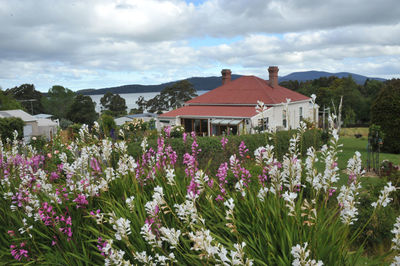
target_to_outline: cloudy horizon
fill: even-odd
[[[267,78],[267,68],[271,65],[279,66],[281,77],[293,72],[315,70],[333,72],[350,72],[372,77],[391,78],[400,78],[400,6],[397,0],[329,0],[323,1],[301,0],[215,0],[193,1],[185,0],[16,0],[12,1],[0,0],[0,87],[5,89],[32,82],[39,91],[46,92],[52,85],[60,85],[75,90],[90,88],[100,88],[130,84],[157,84],[191,77],[218,76],[223,68],[230,68],[234,74],[251,75]]]

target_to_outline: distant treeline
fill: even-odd
[[[156,85],[142,85],[136,84],[113,87],[98,89],[86,89],[77,91],[77,93],[87,95],[93,95],[104,94],[110,92],[114,94],[131,93],[156,92],[160,92],[167,87],[171,86],[179,81],[170,82]],[[196,91],[211,90],[216,88],[222,85],[221,77],[192,77],[192,78],[185,79],[190,82],[193,86]],[[240,75],[232,75],[232,81],[242,76]]]
[[[294,80],[281,82],[280,85],[308,96],[314,94],[317,96],[316,101],[320,108],[321,109],[329,107],[333,110],[333,105],[337,109],[339,105],[341,97],[343,96],[342,111],[342,120],[345,126],[353,124],[369,124],[371,107],[379,92],[385,83],[380,81],[367,79],[364,84],[358,85],[351,76],[342,78],[332,76],[330,77],[321,77],[321,78],[309,81],[301,82]]]

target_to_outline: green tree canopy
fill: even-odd
[[[67,119],[68,119],[76,123],[92,125],[97,118],[98,118],[98,114],[95,110],[95,104],[92,100],[90,96],[88,96],[80,94],[76,95],[72,104],[67,114]]]
[[[109,110],[113,116],[118,116],[125,115],[127,112],[127,108],[125,99],[123,98],[118,94],[114,94],[110,92],[107,92],[100,100],[100,102],[102,106],[102,111]]]
[[[44,109],[41,102],[42,94],[42,93],[36,90],[34,85],[32,84],[21,84],[23,85],[9,89],[5,90],[6,94],[11,96],[17,100],[21,102],[21,104],[27,112],[33,115],[39,114],[44,112]]]
[[[388,152],[396,153],[400,153],[400,79],[393,79],[386,82],[380,91],[375,101],[373,102],[371,110],[371,121],[372,123],[380,126],[384,134],[384,140],[382,150]]]
[[[7,139],[8,138],[13,140],[13,136],[15,129],[18,133],[18,137],[20,140],[23,136],[23,129],[24,123],[22,119],[21,118],[11,117],[7,117],[5,118],[0,118],[0,136],[3,141]]]
[[[146,102],[146,108],[151,112],[156,113],[160,113],[163,111],[167,111],[171,109],[175,109],[181,107],[187,101],[197,96],[196,91],[191,83],[187,80],[182,80],[164,88],[159,95],[157,95],[153,98]]]
[[[42,97],[42,105],[44,106],[45,112],[51,114],[60,119],[64,118],[65,119],[68,112],[71,106],[74,101],[75,96],[75,92],[69,89],[62,86],[56,85],[50,88],[48,92],[47,97]]]
[[[383,86],[382,82],[374,80],[368,80],[362,85],[358,85],[351,76],[342,78],[333,76],[329,77],[323,77],[313,80],[304,82],[292,81],[285,81],[280,83],[280,85],[288,88],[308,96],[314,94],[317,96],[316,103],[321,107],[331,107],[332,111],[333,104],[338,107],[341,98],[343,95],[343,104],[342,113],[343,121],[348,124],[358,123],[362,123],[366,124],[370,122],[370,108],[372,100],[376,98],[377,92]]]
[[[20,109],[24,109],[21,104],[21,103],[16,100],[10,95],[5,94],[0,88],[0,110],[11,110]]]

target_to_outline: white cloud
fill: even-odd
[[[32,0],[16,1],[0,0],[0,85],[4,88],[18,85],[24,82],[39,84],[45,90],[53,84],[63,84],[77,88],[113,86],[112,82],[143,83],[158,83],[191,76],[220,75],[216,69],[230,67],[234,73],[264,75],[268,65],[279,65],[282,75],[295,71],[315,69],[329,71],[352,71],[361,74],[389,77],[398,73],[400,57],[400,7],[395,0],[328,0],[324,1],[294,0],[271,1],[259,0],[212,0],[196,5],[179,0],[104,0]],[[221,41],[215,45],[194,45],[188,40],[208,38]]]

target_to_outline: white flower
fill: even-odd
[[[148,145],[147,142],[147,137],[144,137],[141,143],[142,151],[145,152]]]
[[[341,217],[342,222],[348,225],[349,224],[353,224],[354,221],[357,221],[358,209],[357,211],[356,204],[360,203],[356,200],[356,196],[358,195],[358,191],[361,187],[361,184],[352,183],[347,187],[343,185],[340,190],[340,192],[337,198],[338,202],[341,207],[340,217]]]
[[[260,200],[260,201],[264,202],[264,200],[267,194],[269,189],[266,187],[261,187],[257,196]]]
[[[194,243],[193,247],[191,249],[195,250],[196,251],[205,251],[207,256],[212,258],[217,254],[218,254],[219,249],[217,246],[213,246],[212,244],[213,238],[210,234],[210,231],[203,228],[200,229],[202,230],[196,232],[195,234],[192,232],[189,233],[189,237]]]
[[[399,266],[400,264],[400,256],[395,256],[392,263],[391,262],[390,266]]]
[[[162,233],[161,239],[168,242],[170,245],[171,243],[171,249],[176,248],[179,242],[179,236],[181,235],[181,231],[180,230],[176,230],[173,228],[170,229],[165,227],[161,227],[160,229],[161,235]]]
[[[393,198],[389,198],[390,192],[396,191],[396,187],[392,186],[391,182],[388,182],[387,186],[385,186],[380,195],[378,201],[371,204],[374,208],[380,207],[381,206],[386,207],[388,203],[390,203],[392,199]]]
[[[235,184],[235,188],[237,192],[241,192],[242,197],[245,197],[246,195],[245,187],[243,181],[243,179],[241,179]]]
[[[295,200],[297,197],[297,193],[285,191],[285,192],[282,196],[286,203],[286,207],[290,208],[289,209],[289,211],[288,215],[291,216],[295,216]]]
[[[124,257],[125,252],[121,250],[117,250],[111,247],[113,242],[112,240],[108,240],[106,245],[103,249],[103,252],[108,255],[105,258],[105,264],[106,266],[110,265],[120,265],[127,266],[132,264],[128,261],[124,260],[123,255]]]
[[[127,238],[127,236],[131,234],[130,221],[127,219],[121,217],[113,223],[113,229],[116,231],[115,236],[117,240],[121,240],[123,238]]]
[[[161,206],[165,204],[164,196],[163,192],[163,188],[159,186],[158,186],[154,188],[154,192],[152,197],[153,199],[153,200],[146,203],[145,206],[146,212],[150,215],[154,215],[155,213],[156,207],[161,208]]]
[[[394,225],[394,229],[391,231],[394,235],[394,239],[393,237],[392,241],[394,245],[392,247],[393,250],[399,250],[400,252],[400,216],[398,216],[396,220],[396,223]]]
[[[134,210],[134,200],[135,198],[136,197],[132,196],[126,199],[126,203],[130,211],[133,212]]]
[[[235,206],[233,198],[230,198],[224,202],[224,206],[225,206],[229,209],[226,212],[226,217],[224,217],[228,220],[233,220],[234,216],[233,215],[233,211]]]
[[[133,252],[135,259],[142,263],[148,265],[150,265],[155,264],[151,261],[153,260],[152,256],[148,255],[147,255],[146,251],[141,251],[143,252]]]
[[[291,252],[295,259],[292,263],[293,266],[322,266],[324,262],[320,261],[316,262],[315,260],[312,260],[308,258],[310,254],[310,251],[306,249],[308,244],[309,243],[305,242],[303,247],[298,244],[297,245],[292,247]]]
[[[175,170],[172,168],[167,168],[166,171],[167,175],[166,173],[167,182],[169,185],[174,186],[176,185],[175,178]]]
[[[140,233],[146,241],[147,243],[153,247],[161,247],[162,245],[162,241],[156,238],[158,237],[152,232],[151,226],[147,223],[145,223],[142,227]]]
[[[177,214],[180,220],[186,223],[190,223],[190,225],[197,223],[203,223],[203,219],[201,219],[198,215],[197,210],[193,201],[191,200],[186,200],[184,203],[180,204],[175,204],[174,206]]]

